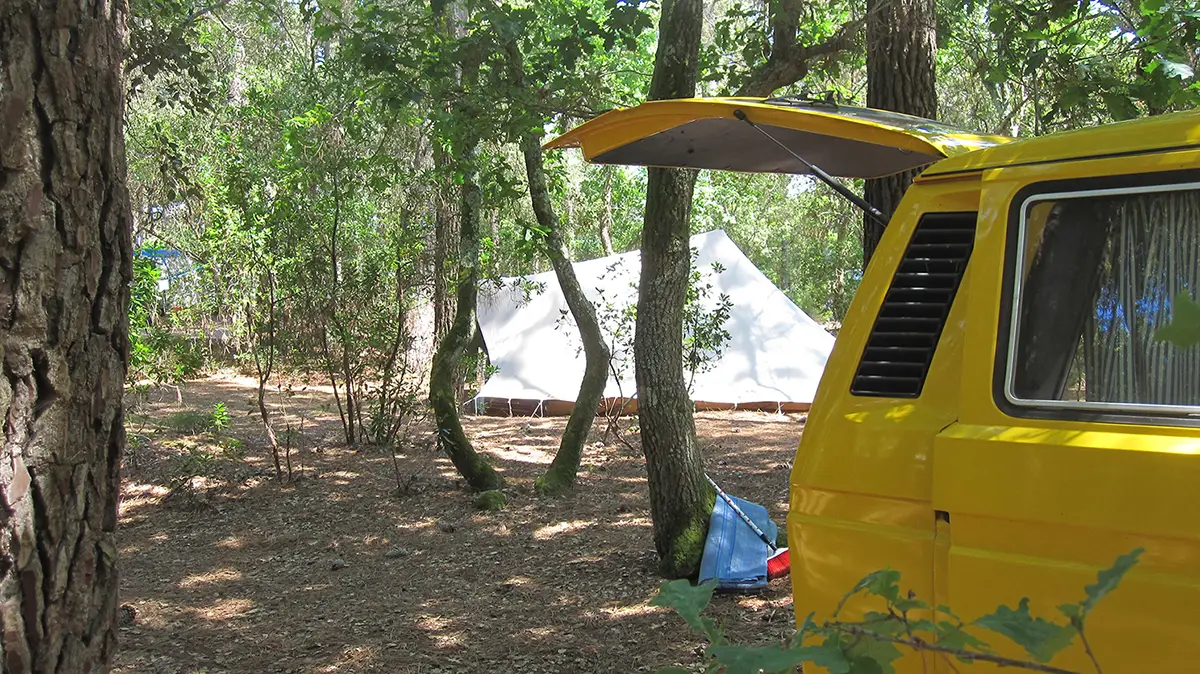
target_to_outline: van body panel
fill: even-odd
[[[1091,430],[1021,426],[978,426],[959,423],[943,431],[935,440],[934,507],[952,514],[965,513],[998,516],[1002,511],[1008,519],[1046,522],[1157,537],[1185,539],[1200,543],[1200,510],[1178,507],[1192,499],[1200,482],[1200,439],[1186,429],[1162,429],[1162,433],[1149,433],[1143,428],[1131,433],[1099,432]],[[1200,554],[1192,562],[1200,573]]]
[[[959,420],[939,434],[934,443],[933,506],[948,514],[949,522],[938,534],[937,587],[947,594],[940,598],[965,618],[973,618],[1030,596],[1032,613],[1062,622],[1056,605],[1081,601],[1084,589],[1120,555],[1144,547],[1140,560],[1118,589],[1103,600],[1087,622],[1088,640],[1105,671],[1194,671],[1200,658],[1200,618],[1192,608],[1200,603],[1200,429],[1196,425],[1158,423],[1153,418],[1129,419],[1035,418],[1017,417],[999,405],[996,385],[1008,356],[1001,342],[1002,318],[1011,311],[1005,281],[1015,219],[1013,215],[1031,192],[1059,190],[1064,185],[1121,184],[1127,178],[1141,183],[1176,182],[1177,171],[1200,167],[1200,150],[1175,151],[993,169],[984,171],[967,331],[965,336]],[[1129,129],[1166,128],[1177,136],[1195,137],[1200,118],[1192,115]],[[1088,672],[1092,663],[1078,642],[1050,663],[1061,668]],[[989,642],[1006,656],[1028,657],[1004,638],[989,634]],[[1099,142],[1112,132],[1107,129],[1072,134],[1078,154],[1094,145],[1077,146],[1091,132]],[[1065,152],[1058,139],[1045,148]],[[1191,120],[1188,133],[1179,126],[1181,118]],[[1159,144],[1179,140],[1160,137]],[[978,664],[971,671],[992,669]]]
[[[933,464],[935,436],[956,420],[961,378],[963,340],[973,273],[970,262],[942,333],[920,397],[913,399],[851,396],[850,385],[889,284],[923,212],[964,213],[978,208],[980,175],[936,181],[902,199],[854,299],[830,357],[809,416],[792,472],[788,529],[796,616],[799,621],[813,611],[826,620],[846,592],[867,574],[888,566],[902,572],[901,587],[927,599],[934,596],[935,535],[938,529],[933,506]],[[849,619],[880,607],[863,599],[848,602],[843,615]],[[899,672],[921,672],[925,668],[915,655],[899,663]]]
[[[1064,171],[1063,163],[1084,159],[1110,157],[1116,158],[1135,157],[1176,149],[1200,147],[1200,110],[1191,110],[1132,120],[1095,127],[1052,134],[1035,138],[1023,139],[974,152],[955,156],[931,166],[925,173],[930,176],[1005,167],[1051,164],[1050,172]]]
[[[1056,606],[1084,599],[1083,587],[1096,582],[1096,574],[1115,560],[1115,549],[1136,541],[1097,531],[1091,532],[1093,546],[1080,548],[1087,538],[1056,524],[1037,537],[1024,526],[1020,532],[997,526],[992,518],[964,517],[952,519],[954,545],[949,561],[949,597],[956,612],[969,619],[993,612],[1002,603],[1014,608],[1021,597],[1031,597],[1031,614],[1061,623],[1063,619]],[[1114,592],[1104,598],[1087,620],[1086,634],[1099,663],[1106,672],[1195,672],[1200,652],[1194,608],[1200,600],[1200,589],[1192,576],[1150,572],[1139,563]],[[1006,534],[1031,539],[1032,546],[1060,535],[1074,541],[1070,558],[1004,553],[991,549],[997,537]],[[1054,666],[1076,672],[1095,671],[1079,639],[1050,662]],[[975,632],[1001,655],[1026,661],[1030,658],[1019,647],[993,632]],[[969,667],[969,671],[1010,671],[981,663]]]
[[[789,533],[799,536],[789,540],[794,597],[799,621],[810,613],[815,613],[817,622],[830,618],[845,595],[869,571],[860,573],[865,561],[887,559],[887,566],[901,572],[905,591],[911,590],[919,596],[928,597],[933,595],[934,533],[931,520],[923,527],[883,524],[842,517],[825,517],[793,512],[789,517]],[[845,511],[872,512],[880,519],[886,519],[885,511],[909,512],[914,504],[896,501],[890,505],[886,499],[878,499],[869,504],[854,504],[855,495],[839,495],[846,503],[841,506]],[[849,601],[838,616],[842,619],[850,621],[860,620],[865,611],[885,609],[882,603],[860,599]],[[897,663],[896,671],[901,674],[915,674],[924,670],[919,656],[911,656]],[[805,664],[804,672],[821,673],[821,668]]]

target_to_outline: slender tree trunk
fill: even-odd
[[[118,584],[115,533],[118,519],[119,469],[125,442],[122,397],[128,354],[128,288],[132,277],[131,226],[123,131],[124,93],[121,77],[127,7],[125,2],[6,0],[0,9],[0,355],[0,418],[4,418],[0,463],[0,664],[5,673],[107,671],[115,649]]]
[[[690,271],[689,230],[695,172],[650,167],[641,251],[642,255],[634,346],[641,438],[647,465],[654,535],[662,573],[669,577],[687,577],[697,573],[715,493],[705,481],[682,364],[682,317]],[[692,97],[696,86],[699,45],[703,19],[703,0],[665,0],[662,6],[658,45],[649,99]]]
[[[405,372],[396,372],[397,367],[402,349],[407,350],[406,336],[407,332],[406,291],[408,286],[403,246],[397,245],[396,254],[396,269],[394,281],[395,320],[393,338],[383,370],[378,397],[378,424],[370,430],[372,443],[392,447],[395,437],[393,429],[397,428],[397,420],[403,413],[399,403]],[[401,210],[401,228],[406,230],[409,222],[409,211]]]
[[[461,375],[461,363],[474,334],[476,319],[475,315],[480,262],[479,251],[482,199],[478,173],[479,138],[470,130],[459,130],[454,146],[455,158],[462,178],[459,214],[459,243],[456,285],[456,306],[453,322],[437,348],[432,362],[430,380],[430,401],[437,427],[438,448],[446,453],[473,490],[482,491],[502,488],[504,480],[481,455],[476,452],[461,426],[456,381]],[[463,85],[469,89],[477,76],[478,65],[463,65]],[[474,114],[468,105],[457,112],[469,120]]]
[[[605,177],[603,195],[603,206],[600,219],[599,234],[605,255],[610,256],[614,254],[614,248],[612,243],[611,234],[613,223],[613,179],[616,168],[604,165],[603,170]]]
[[[934,0],[867,0],[867,106],[934,119],[937,113],[935,82],[936,26]],[[889,219],[918,171],[906,172],[865,182],[864,198]],[[867,266],[883,233],[883,226],[869,216],[863,215],[863,268]]]
[[[266,355],[262,354],[262,341],[252,335],[253,353],[258,377],[257,396],[257,406],[268,440],[276,473],[277,480],[282,480],[282,470],[278,439],[272,424],[268,408],[265,401],[267,386],[273,370],[276,348],[276,306],[275,279],[273,271],[269,267],[266,276],[268,311],[267,348]],[[247,306],[248,316],[254,317],[253,309]]]
[[[586,296],[576,276],[560,232],[547,187],[540,140],[535,133],[528,133],[522,138],[521,145],[524,156],[532,205],[539,224],[546,231],[545,248],[583,342],[585,357],[585,370],[577,397],[557,452],[547,472],[536,481],[536,488],[544,495],[558,494],[570,488],[575,482],[584,447],[604,393],[611,355],[602,333],[594,306]]]
[[[328,331],[328,327],[324,325],[321,329],[321,339],[322,351],[326,366],[327,374],[330,380],[337,408],[339,412],[339,418],[342,423],[345,437],[349,445],[352,437],[352,431],[347,425],[347,419],[337,381],[333,358],[329,348]]]
[[[457,244],[459,229],[452,204],[450,181],[445,177],[450,171],[451,160],[444,151],[434,146],[434,159],[440,191],[433,196],[435,219],[433,258],[434,271],[433,280],[433,300],[435,344],[440,344],[441,339],[449,332],[454,316],[454,289],[452,282],[453,270],[458,253]]]

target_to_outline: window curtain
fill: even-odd
[[[1109,201],[1109,236],[1101,267],[1095,310],[1089,314],[1082,342],[1086,401],[1181,405],[1200,405],[1200,347],[1181,348],[1155,339],[1155,332],[1170,320],[1172,299],[1181,291],[1196,299],[1200,285],[1200,191],[1181,191],[1124,197]]]

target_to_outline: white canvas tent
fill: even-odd
[[[697,251],[695,268],[702,273],[701,286],[712,284],[703,302],[706,311],[715,306],[723,293],[733,302],[725,327],[730,339],[709,370],[695,373],[690,396],[700,408],[742,408],[792,411],[805,410],[811,402],[835,339],[761,273],[722,230],[692,236],[690,246]],[[477,408],[493,413],[542,414],[567,413],[577,394],[585,366],[580,340],[553,271],[520,278],[505,278],[500,289],[486,289],[480,293],[478,319],[494,372],[477,395]],[[624,306],[635,305],[641,256],[637,251],[573,264],[585,293],[610,319],[601,318],[610,345],[614,340],[611,333],[621,325],[612,317]],[[608,403],[635,395],[632,349],[614,358],[621,377],[610,377],[605,393]],[[632,344],[632,323],[623,325],[629,330],[628,344]],[[724,268],[719,273],[712,267],[715,262]]]

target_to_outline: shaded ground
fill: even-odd
[[[181,387],[143,393],[132,406],[131,450],[126,462],[120,538],[122,601],[136,608],[135,624],[122,628],[116,672],[422,672],[637,672],[670,665],[696,666],[700,644],[678,617],[646,605],[661,581],[656,575],[643,458],[618,442],[599,443],[595,431],[574,495],[545,501],[532,496],[532,483],[548,463],[566,419],[466,418],[467,432],[509,480],[507,509],[496,513],[478,513],[446,458],[435,457],[429,432],[414,433],[399,460],[400,491],[390,454],[376,449],[345,450],[331,396],[316,386],[275,401],[288,409],[280,431],[292,424],[296,481],[281,484],[274,480],[262,431],[253,412],[254,382],[244,378],[216,376]],[[696,415],[707,469],[729,492],[762,503],[783,523],[789,465],[803,424],[799,417],[747,412],[712,412]],[[710,610],[740,642],[770,641],[792,631],[790,586],[785,578],[755,597],[719,597]],[[230,417],[226,428],[214,430],[211,411],[223,402]]]

